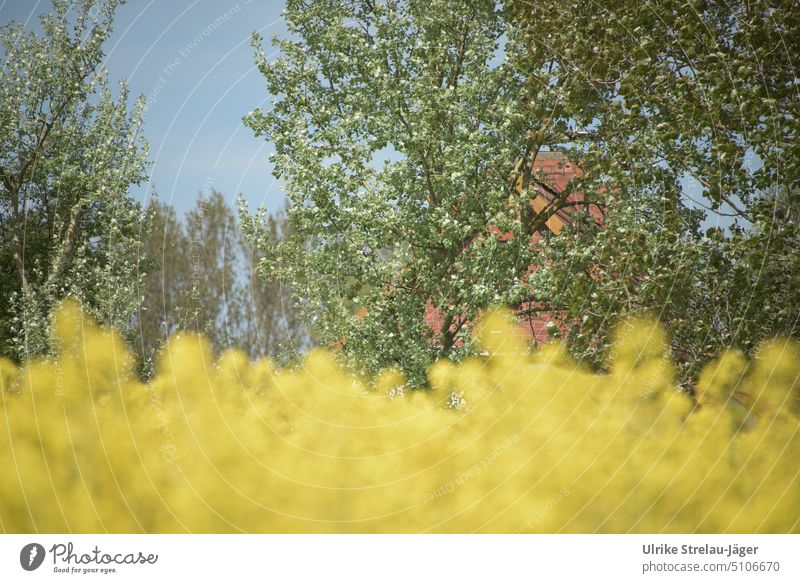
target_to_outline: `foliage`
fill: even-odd
[[[222,194],[216,191],[201,194],[195,207],[180,220],[170,205],[153,201],[149,209],[154,224],[145,243],[146,253],[157,266],[145,278],[143,292],[144,301],[137,322],[140,339],[140,357],[147,367],[152,364],[152,357],[170,335],[178,331],[192,331],[204,333],[216,351],[236,347],[243,349],[253,358],[268,355],[285,358],[308,346],[308,337],[293,308],[290,290],[278,281],[257,277],[255,269],[259,256],[243,235],[236,217]],[[282,239],[287,226],[283,212],[267,217],[267,246],[275,244]]]
[[[269,62],[256,35],[257,63],[275,100],[270,110],[254,110],[244,120],[256,133],[275,143],[275,174],[284,180],[289,200],[290,237],[274,249],[263,248],[258,217],[243,215],[244,226],[265,257],[261,270],[286,278],[298,292],[306,319],[314,325],[322,342],[339,345],[339,354],[369,373],[386,366],[401,366],[416,386],[424,382],[424,371],[434,357],[468,354],[472,347],[470,329],[481,310],[492,304],[514,304],[526,295],[525,275],[536,254],[528,244],[531,234],[544,228],[545,217],[534,217],[526,195],[517,196],[514,186],[521,173],[527,184],[537,178],[522,170],[515,172],[516,161],[533,154],[525,137],[534,123],[518,105],[524,88],[524,47],[496,4],[483,0],[388,1],[384,2],[330,0],[310,2],[290,0],[284,13],[291,38],[273,40],[280,57]],[[445,323],[438,334],[424,325],[424,313],[428,300],[442,311]],[[521,236],[504,241],[487,229],[489,225]]]
[[[760,340],[778,333],[798,335],[800,259],[796,252],[798,221],[778,218],[796,216],[800,171],[796,74],[800,52],[800,7],[795,3],[625,1],[602,5],[529,0],[448,2],[326,0],[322,2],[289,1],[285,13],[292,40],[274,40],[280,57],[268,63],[257,36],[257,62],[275,99],[271,109],[248,114],[246,124],[275,144],[275,174],[286,181],[294,236],[268,256],[263,265],[294,282],[323,340],[341,346],[341,353],[369,371],[398,364],[421,383],[421,371],[435,356],[469,354],[471,321],[491,303],[522,306],[533,312],[557,310],[571,326],[567,340],[574,355],[601,368],[607,366],[612,326],[627,314],[651,313],[668,325],[682,382],[695,379],[703,363],[727,346],[752,351]],[[602,227],[573,213],[573,227],[552,238],[542,226],[549,215],[567,204],[564,195],[538,217],[530,210],[531,186],[548,187],[525,163],[545,150],[563,150],[584,172],[562,194],[577,192],[608,211]],[[428,299],[444,312],[446,323],[437,335],[422,323]],[[258,219],[250,219],[246,226],[257,241]],[[490,233],[511,231],[516,236],[502,241]],[[535,231],[542,235],[540,245],[527,245]]]
[[[689,174],[700,185],[709,205],[751,219],[748,207],[756,194],[781,183],[794,192],[800,181],[800,146],[798,142],[798,99],[796,75],[800,61],[800,7],[795,3],[746,2],[741,0],[638,1],[630,0],[598,5],[545,1],[511,0],[511,12],[525,29],[529,50],[528,104],[536,110],[553,105],[552,98],[560,98],[551,118],[537,130],[544,134],[573,130],[568,136],[585,150],[590,167],[598,165],[622,187],[638,180],[645,187],[657,176]],[[756,156],[764,165],[751,163]],[[651,163],[650,173],[644,163]]]
[[[253,362],[236,349],[215,357],[206,339],[190,334],[172,337],[159,362],[158,373],[148,385],[135,380],[132,355],[115,332],[94,326],[74,303],[66,303],[54,317],[61,350],[58,360],[30,361],[21,368],[0,360],[0,470],[0,521],[7,532],[795,532],[800,522],[800,490],[797,471],[800,346],[781,339],[763,345],[751,363],[740,353],[727,352],[703,370],[696,401],[676,389],[664,331],[648,321],[631,321],[615,333],[615,357],[609,375],[591,374],[572,363],[558,344],[531,355],[515,341],[502,311],[490,314],[479,327],[479,338],[488,356],[455,363],[440,361],[429,372],[432,391],[403,391],[404,377],[393,368],[366,384],[342,371],[328,352],[313,350],[297,370],[278,369],[268,358]]]
[[[574,325],[569,340],[575,354],[602,366],[607,359],[611,325],[624,314],[647,312],[655,314],[668,326],[683,378],[695,378],[701,364],[725,347],[733,346],[751,352],[760,340],[779,333],[798,336],[800,312],[800,258],[797,254],[800,171],[797,71],[800,66],[800,5],[794,3],[691,0],[686,2],[621,2],[598,4],[513,0],[509,3],[511,19],[524,29],[529,52],[525,107],[538,125],[531,137],[541,144],[563,143],[588,172],[579,187],[606,200],[608,223],[600,233],[592,224],[581,224],[561,239],[549,238],[542,246],[548,267],[533,275],[534,292],[563,310]]]
[[[58,300],[68,295],[80,299],[95,318],[123,329],[129,324],[138,304],[140,238],[143,216],[140,206],[127,195],[128,187],[144,179],[147,146],[141,134],[143,100],[138,100],[128,112],[126,85],[121,82],[116,100],[107,84],[103,61],[102,45],[111,32],[113,14],[120,2],[114,0],[71,3],[54,0],[52,13],[41,16],[41,35],[25,30],[19,22],[6,25],[0,31],[4,64],[0,78],[0,274],[0,352],[21,358],[46,352],[49,348],[48,314]]]
[[[167,336],[177,330],[180,319],[180,313],[177,308],[182,302],[187,290],[189,248],[186,241],[182,223],[171,206],[152,199],[148,207],[148,211],[151,217],[151,227],[147,236],[144,240],[144,254],[150,264],[145,278],[142,283],[142,292],[143,300],[135,323],[138,339],[136,345],[145,375],[152,366],[152,358]]]

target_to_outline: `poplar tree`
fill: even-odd
[[[128,193],[130,186],[145,180],[147,145],[140,131],[145,104],[141,98],[128,108],[128,91],[124,82],[119,84],[116,97],[107,81],[102,46],[111,34],[114,12],[121,3],[115,0],[71,2],[53,0],[52,11],[42,15],[39,35],[15,22],[0,28],[3,65],[0,81],[0,285],[0,352],[23,358],[45,353],[50,349],[49,314],[53,306],[66,295],[78,299],[94,319],[127,330],[139,303],[142,208]]]

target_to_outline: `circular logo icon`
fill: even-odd
[[[43,546],[37,543],[30,543],[23,547],[20,553],[20,563],[23,569],[27,571],[32,571],[38,568],[43,562],[45,558],[45,550]]]

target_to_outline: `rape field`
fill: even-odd
[[[725,353],[703,371],[694,399],[675,389],[663,331],[656,325],[636,320],[620,329],[610,375],[591,374],[572,362],[555,345],[531,355],[506,331],[506,314],[498,310],[485,318],[478,333],[489,356],[456,364],[439,362],[429,371],[430,391],[405,391],[401,373],[388,369],[376,379],[356,379],[339,368],[331,354],[313,350],[297,370],[279,370],[268,360],[253,362],[234,350],[215,357],[202,337],[174,337],[161,356],[157,374],[148,385],[136,380],[132,356],[116,333],[96,327],[70,302],[55,314],[55,328],[63,349],[57,359],[31,362],[19,369],[8,361],[0,362],[2,409],[0,421],[0,528],[8,532],[800,532],[800,436],[797,412],[800,354],[797,344],[781,339],[762,346],[752,363],[736,352]]]

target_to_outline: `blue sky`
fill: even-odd
[[[271,145],[262,138],[256,138],[240,121],[246,113],[270,100],[264,80],[254,66],[250,35],[257,30],[264,36],[267,51],[270,55],[269,40],[273,34],[286,35],[286,29],[281,14],[284,4],[281,0],[130,0],[118,10],[113,35],[105,45],[106,63],[111,79],[127,78],[132,98],[146,94],[149,105],[145,120],[145,133],[150,145],[150,184],[134,191],[141,200],[154,187],[160,199],[183,211],[193,206],[200,191],[215,188],[232,202],[239,193],[245,194],[252,208],[263,203],[270,211],[283,205],[284,195],[271,173],[268,157]],[[0,24],[21,20],[28,28],[38,28],[38,14],[50,10],[50,0],[0,0]]]

